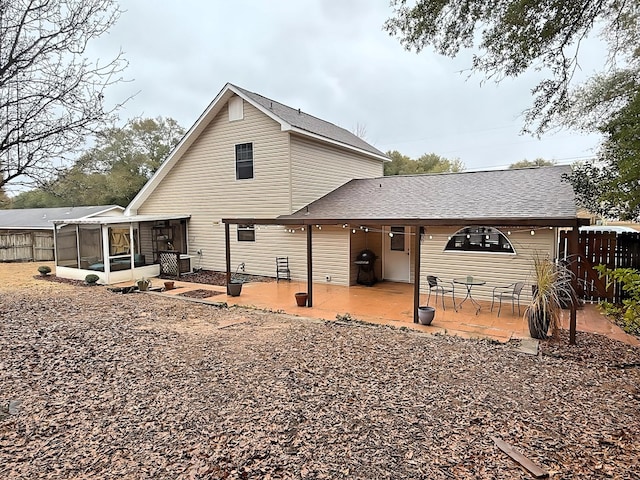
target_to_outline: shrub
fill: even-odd
[[[85,282],[89,285],[95,285],[99,279],[99,276],[95,274],[87,274],[85,278]]]
[[[42,276],[46,276],[47,275],[51,272],[51,268],[49,266],[43,265],[38,267],[38,271]]]
[[[608,302],[600,302],[605,314],[612,317],[628,334],[640,335],[640,271],[629,268],[624,268],[610,269],[603,265],[600,265],[595,267],[601,277],[607,277],[607,287],[615,282],[619,282],[623,292],[626,292],[626,298],[622,298],[622,305],[615,305]]]

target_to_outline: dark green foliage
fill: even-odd
[[[531,69],[543,69],[549,75],[533,89],[534,101],[526,116],[527,125],[538,122],[537,131],[542,132],[569,107],[570,87],[574,72],[579,68],[578,54],[581,42],[598,26],[602,32],[602,37],[608,44],[611,62],[607,67],[619,66],[629,59],[638,43],[638,1],[600,0],[420,0],[409,2],[405,0],[392,0],[393,15],[383,26],[392,35],[398,37],[405,48],[419,51],[430,46],[438,53],[453,57],[462,49],[475,48],[478,52],[473,58],[471,69],[498,81],[506,77],[515,77]]]
[[[124,127],[106,130],[97,136],[95,147],[81,156],[72,167],[60,173],[57,178],[43,188],[22,193],[14,199],[13,208],[29,208],[115,204],[125,206],[131,201],[166,158],[184,134],[184,130],[171,118],[165,119],[160,117],[155,119],[143,119],[133,120]]]
[[[530,161],[526,159],[509,165],[509,169],[516,169],[525,168],[538,167],[551,166],[555,165],[555,161],[549,161],[541,158],[537,158],[537,159]]]
[[[397,151],[391,151],[386,154],[393,160],[384,164],[384,176],[432,173],[457,172],[464,170],[464,165],[460,160],[456,159],[450,160],[433,153],[423,155],[416,160],[404,155]]]
[[[51,268],[49,266],[43,265],[38,267],[38,271],[42,276],[46,276],[47,275],[51,272]]]
[[[622,289],[626,296],[622,301],[622,305],[615,305],[605,301],[601,303],[607,315],[612,316],[621,327],[628,333],[640,336],[640,272],[634,269],[626,268],[610,269],[603,265],[595,266],[601,277],[606,277],[608,286],[615,282],[619,282]]]
[[[626,220],[640,220],[640,93],[638,90],[627,105],[611,116],[599,129],[604,136],[604,141],[600,150],[597,160],[576,165],[568,179],[572,184],[581,204],[590,211],[608,218],[618,218]]]
[[[95,274],[87,274],[85,278],[85,283],[87,283],[89,285],[95,285],[99,279],[99,276]]]

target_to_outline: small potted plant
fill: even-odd
[[[534,278],[535,284],[532,288],[532,299],[525,312],[528,322],[531,338],[545,339],[550,329],[553,334],[558,330],[561,311],[568,298],[572,303],[575,297],[571,281],[571,275],[566,266],[552,262],[549,258],[536,255],[534,259]]]
[[[243,277],[240,276],[239,271],[245,272],[245,266],[244,261],[238,265],[235,274],[231,278],[229,283],[227,285],[227,295],[235,297],[241,295],[242,286],[245,282]]]
[[[139,290],[142,291],[147,291],[152,284],[150,280],[144,277],[136,281]]]
[[[51,272],[51,268],[50,267],[46,265],[43,265],[38,267],[38,272],[39,272],[41,276],[46,276]]]

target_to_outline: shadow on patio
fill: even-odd
[[[478,316],[469,301],[456,312],[453,308],[450,297],[445,297],[445,311],[440,300],[436,308],[436,316],[431,326],[425,326],[413,323],[413,286],[409,284],[388,282],[379,282],[372,287],[358,286],[345,287],[328,284],[313,284],[313,307],[297,307],[294,294],[305,289],[306,283],[293,281],[245,283],[239,297],[227,296],[225,287],[176,281],[176,289],[162,292],[163,295],[179,296],[194,290],[209,290],[216,293],[212,296],[196,300],[206,303],[226,302],[230,305],[244,306],[325,320],[335,320],[337,315],[349,314],[351,318],[369,323],[409,328],[431,334],[442,333],[468,338],[490,338],[502,342],[520,338],[529,338],[527,322],[518,312],[512,313],[510,304],[504,305],[499,318],[496,307],[491,313],[489,302],[481,302],[482,308]],[[593,304],[578,310],[577,323],[578,331],[597,333],[634,345],[640,344],[637,338],[628,335],[601,315]],[[563,327],[568,329],[568,311],[564,311]],[[427,296],[422,294],[421,304],[425,304]],[[435,306],[433,296],[430,305]],[[524,313],[523,305],[520,313]]]

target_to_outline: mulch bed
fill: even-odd
[[[637,479],[640,468],[640,367],[640,350],[597,335],[578,333],[578,346],[568,346],[564,340],[543,342],[540,356],[521,354],[511,344],[428,335],[353,321],[324,322],[253,310],[227,309],[160,296],[114,295],[102,287],[93,290],[61,288],[0,293],[0,478],[203,479],[416,479],[530,479],[530,475],[497,447],[491,437],[502,439],[558,479],[600,478]]]
[[[180,281],[213,285],[222,286],[226,286],[226,273],[207,270],[201,270],[196,272],[181,275],[179,279]],[[241,280],[244,282],[272,282],[276,280],[271,277],[255,276],[257,275],[239,274],[236,276],[234,273],[233,277]],[[177,277],[162,276],[159,278],[171,279],[175,280]]]
[[[58,277],[54,274],[49,274],[45,276],[37,275],[33,276],[34,279],[70,285],[77,286],[90,287],[94,287],[99,285],[90,285],[85,282],[81,280],[68,279],[60,277]]]
[[[206,298],[222,294],[224,292],[220,292],[204,289],[198,289],[189,291],[177,294],[182,297],[195,298]]]

